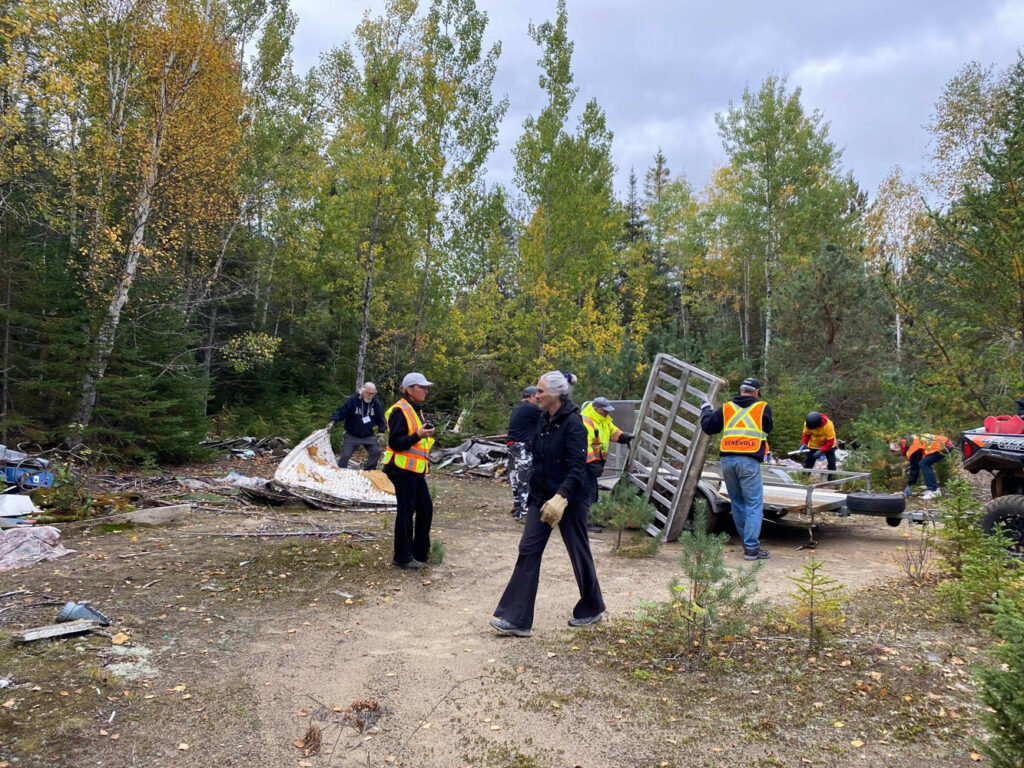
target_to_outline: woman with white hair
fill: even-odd
[[[600,622],[605,608],[588,539],[587,520],[590,501],[587,465],[587,432],[580,417],[578,407],[571,399],[571,386],[577,380],[574,375],[553,371],[542,375],[537,384],[537,402],[544,414],[533,448],[533,472],[531,476],[525,527],[519,545],[519,554],[513,573],[494,613],[495,617],[490,623],[500,635],[527,637],[531,635],[543,553],[554,526],[558,526],[572,565],[580,593],[580,598],[568,623],[575,628]]]

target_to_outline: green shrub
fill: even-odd
[[[623,531],[629,529],[644,531],[655,519],[655,508],[639,496],[639,489],[623,474],[610,493],[601,498],[599,502],[591,507],[590,518],[592,522],[612,529],[617,532],[617,538],[612,551],[619,552],[622,545]],[[644,555],[656,553],[660,539],[651,536],[651,542],[644,547]],[[630,552],[636,552],[633,547]]]
[[[1024,608],[1020,600],[999,599],[994,606],[993,632],[999,642],[992,650],[996,665],[979,668],[977,675],[980,684],[979,697],[986,708],[981,715],[983,724],[990,735],[989,739],[979,745],[979,750],[990,758],[992,768],[1020,768],[1024,763]]]
[[[670,608],[680,624],[683,650],[692,654],[695,667],[701,665],[711,638],[738,633],[745,623],[745,612],[757,590],[757,576],[763,566],[763,561],[758,561],[748,568],[728,569],[724,562],[724,551],[728,536],[722,533],[714,534],[708,532],[706,511],[698,507],[693,530],[684,531],[680,537],[682,552],[679,559],[683,577],[673,577],[669,585],[671,599]]]
[[[812,652],[824,642],[832,632],[839,628],[845,621],[843,608],[846,598],[843,594],[844,586],[824,573],[822,569],[824,562],[813,558],[802,564],[802,575],[788,578],[797,586],[797,591],[791,594],[795,604],[793,614],[794,619],[807,628],[809,648]]]

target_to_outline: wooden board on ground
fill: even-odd
[[[28,629],[14,634],[15,639],[25,642],[85,632],[101,626],[99,622],[91,620],[77,620],[75,621],[54,624]]]

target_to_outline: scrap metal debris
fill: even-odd
[[[199,443],[201,447],[213,449],[227,449],[234,455],[244,458],[252,458],[258,455],[268,455],[283,456],[288,450],[288,441],[280,437],[266,437],[257,439],[253,437],[236,437],[225,439],[210,439]]]
[[[456,447],[435,451],[430,458],[438,460],[438,469],[461,463],[462,467],[449,471],[454,475],[468,474],[485,477],[507,477],[508,465],[508,448],[501,435],[477,438],[470,438]]]

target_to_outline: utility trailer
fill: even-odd
[[[646,390],[635,417],[634,436],[624,463],[622,478],[637,487],[641,496],[655,507],[655,519],[647,532],[666,541],[676,540],[682,531],[692,526],[697,508],[704,507],[711,530],[724,528],[730,515],[729,499],[718,463],[705,463],[711,438],[700,430],[700,403],[713,402],[727,381],[668,355],[658,354],[653,364]],[[796,468],[786,469],[770,464],[763,464],[765,519],[783,525],[806,527],[813,537],[813,527],[822,514],[844,517],[855,514],[884,517],[889,525],[899,525],[902,520],[922,521],[936,519],[931,511],[907,511],[905,498],[899,494],[845,493],[840,488],[854,482],[863,482],[870,492],[870,477],[868,473]],[[628,430],[625,418],[618,425]]]

